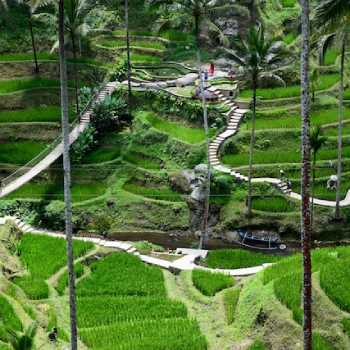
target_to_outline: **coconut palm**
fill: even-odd
[[[61,91],[61,108],[63,151],[64,183],[65,211],[66,217],[66,231],[67,253],[68,276],[69,286],[70,323],[71,333],[71,350],[77,350],[77,325],[75,301],[75,286],[74,263],[72,232],[72,219],[71,186],[71,174],[69,148],[69,127],[68,104],[67,72],[66,65],[65,39],[64,36],[64,0],[59,0],[59,53],[60,69]]]
[[[321,0],[315,10],[315,18],[313,25],[317,30],[317,35],[323,35],[323,38],[319,52],[320,60],[322,64],[326,51],[337,36],[341,44],[341,60],[340,75],[339,98],[338,138],[338,152],[337,175],[337,190],[336,197],[335,218],[339,220],[341,218],[340,213],[340,205],[341,169],[341,126],[342,116],[343,94],[344,61],[345,55],[345,47],[347,39],[347,34],[350,29],[350,8],[348,0]]]
[[[73,76],[75,92],[76,102],[77,116],[79,116],[78,90],[77,85],[77,69],[76,62],[77,44],[81,38],[86,36],[91,29],[90,28],[87,22],[87,17],[91,10],[91,5],[89,0],[64,0],[64,10],[65,14],[64,19],[64,26],[66,34],[65,41],[66,42],[70,41],[72,45],[74,61],[74,69]],[[45,13],[34,16],[39,20],[52,25],[57,25],[57,16],[53,14]],[[59,39],[53,46],[51,51],[55,50],[59,45]],[[79,50],[81,55],[81,49],[79,43]],[[58,3],[54,2],[56,8]]]
[[[243,71],[246,77],[251,81],[253,92],[252,119],[251,142],[249,161],[248,199],[248,216],[252,216],[251,205],[251,182],[252,164],[254,144],[255,117],[256,115],[256,92],[259,84],[259,80],[263,77],[270,77],[278,81],[284,85],[283,80],[276,75],[263,73],[272,64],[278,63],[286,54],[277,44],[277,40],[269,37],[265,33],[264,26],[260,25],[256,31],[252,25],[247,33],[247,37],[245,40],[239,35],[232,40],[230,47],[223,50],[224,55],[238,64]]]
[[[310,37],[309,0],[301,0],[301,30],[302,34],[301,45],[301,98],[302,120],[302,158],[301,191],[301,232],[302,254],[303,278],[302,288],[303,310],[303,341],[305,350],[312,350],[312,324],[311,301],[311,287],[312,283],[311,276],[311,237],[310,204],[310,159],[311,155],[310,134]]]
[[[315,181],[316,161],[317,153],[320,148],[324,145],[328,138],[324,136],[320,136],[322,131],[320,127],[321,126],[317,126],[311,130],[310,142],[313,155],[313,171],[312,192],[311,213],[311,228],[312,230],[313,218],[313,213],[314,193]]]
[[[148,7],[150,12],[162,9],[168,9],[175,13],[173,17],[159,20],[154,27],[155,32],[163,32],[171,28],[182,28],[186,27],[188,23],[194,24],[194,28],[196,41],[197,61],[200,80],[200,87],[202,102],[203,114],[205,133],[207,156],[207,177],[204,208],[202,232],[198,248],[201,249],[208,230],[207,224],[209,212],[210,188],[210,158],[209,147],[210,143],[207,116],[207,111],[205,99],[202,71],[200,53],[200,30],[203,25],[208,31],[216,34],[222,43],[226,44],[229,42],[220,29],[213,23],[211,19],[223,14],[235,13],[245,16],[249,16],[249,11],[245,8],[237,4],[232,5],[228,1],[214,0],[195,0],[191,1],[185,0],[150,0]]]
[[[33,52],[35,64],[35,68],[36,72],[39,72],[39,68],[37,60],[36,49],[34,35],[33,29],[32,22],[34,18],[33,15],[35,11],[36,11],[38,7],[46,5],[52,2],[51,0],[18,0],[19,3],[23,3],[24,4],[28,7],[29,13],[29,24],[31,37]]]
[[[10,342],[14,350],[29,350],[33,349],[34,345],[34,337],[35,337],[38,326],[38,322],[36,319],[27,329],[24,334],[20,335],[16,332],[12,330],[7,328],[6,330],[8,333]]]
[[[127,69],[128,89],[128,106],[130,106],[131,86],[131,82],[130,78],[131,74],[130,61],[130,47],[129,28],[129,13],[128,9],[129,7],[128,0],[125,0],[125,16],[126,36],[127,56]]]

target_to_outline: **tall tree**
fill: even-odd
[[[129,5],[128,0],[125,0],[125,16],[126,36],[127,56],[127,69],[128,89],[128,109],[130,106],[131,86],[130,76],[131,76],[130,54],[130,47],[129,28]]]
[[[256,113],[256,93],[259,83],[260,78],[268,76],[278,81],[284,85],[283,80],[276,75],[263,73],[272,64],[278,63],[287,53],[276,45],[277,41],[276,39],[270,38],[266,35],[263,25],[260,25],[256,31],[252,25],[250,28],[246,39],[244,39],[239,35],[233,39],[229,48],[224,49],[225,56],[237,63],[243,70],[244,74],[251,82],[253,91],[252,120],[251,141],[250,145],[249,168],[248,193],[248,216],[252,216],[251,203],[251,179],[254,142],[255,121]]]
[[[319,136],[321,135],[321,130],[320,126],[317,126],[311,130],[310,142],[313,155],[313,173],[312,188],[312,192],[311,213],[311,229],[312,231],[313,223],[313,213],[314,195],[315,181],[316,163],[316,159],[318,150],[324,145],[327,140],[327,137],[323,136]]]
[[[68,104],[67,72],[66,65],[66,58],[64,34],[64,0],[59,0],[59,53],[60,69],[61,91],[61,106],[63,150],[64,183],[65,210],[66,218],[66,232],[67,254],[68,275],[69,287],[70,324],[71,334],[71,350],[77,350],[77,325],[75,299],[75,285],[74,262],[72,231],[72,219],[71,186],[71,173],[69,149],[69,127]]]
[[[323,35],[323,40],[321,40],[321,46],[319,52],[320,60],[322,64],[326,52],[332,43],[335,37],[339,37],[341,44],[341,58],[340,75],[339,98],[338,138],[338,151],[337,174],[337,191],[336,196],[335,219],[339,220],[341,218],[340,211],[340,205],[341,171],[341,125],[342,117],[343,95],[344,62],[345,54],[345,47],[348,34],[350,30],[350,8],[348,0],[322,0],[317,4],[313,25],[317,30],[317,35]]]
[[[75,94],[76,102],[76,106],[77,116],[79,116],[78,90],[77,83],[77,67],[76,62],[77,46],[77,42],[80,41],[80,38],[86,36],[89,31],[91,30],[87,22],[87,17],[91,10],[90,0],[64,0],[64,9],[65,13],[64,20],[64,25],[65,31],[67,35],[65,39],[66,42],[70,41],[72,45],[74,61],[74,66],[73,75]],[[36,18],[52,25],[57,25],[57,16],[52,14],[46,13],[35,15],[35,19]],[[53,46],[52,50],[55,50],[59,45],[59,40]]]
[[[229,42],[222,32],[211,20],[220,14],[237,13],[245,16],[249,16],[249,11],[245,8],[239,5],[233,5],[228,3],[228,1],[214,0],[195,0],[191,1],[185,0],[151,0],[148,6],[149,11],[154,11],[162,8],[176,11],[173,17],[159,20],[156,24],[155,29],[156,32],[163,32],[171,28],[177,27],[183,29],[186,23],[194,23],[194,27],[196,42],[197,61],[200,80],[200,85],[205,133],[207,157],[207,177],[204,208],[202,232],[199,244],[199,249],[201,249],[208,232],[208,227],[207,223],[209,214],[210,188],[210,155],[209,151],[210,142],[207,115],[207,110],[204,91],[203,77],[201,64],[200,51],[200,30],[201,26],[205,26],[210,32],[216,33],[222,43],[226,44]]]
[[[312,350],[312,324],[311,301],[311,288],[312,284],[311,275],[311,232],[310,209],[310,158],[311,154],[310,139],[310,37],[309,0],[301,0],[301,26],[302,34],[301,45],[301,92],[302,126],[302,159],[301,194],[302,199],[301,204],[301,232],[302,254],[303,278],[302,288],[303,310],[303,336],[304,350]]]

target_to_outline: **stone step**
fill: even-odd
[[[243,109],[242,109],[238,108],[237,111],[239,113],[244,114],[249,110]]]

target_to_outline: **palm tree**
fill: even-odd
[[[129,18],[128,9],[129,5],[128,4],[128,0],[125,0],[125,16],[126,36],[127,56],[127,69],[128,89],[128,109],[130,106],[131,87],[130,74],[131,76],[130,59],[130,48],[129,29]]]
[[[67,258],[68,271],[69,291],[70,318],[71,338],[71,350],[77,350],[77,325],[75,301],[75,286],[74,263],[73,245],[72,236],[72,208],[70,186],[71,188],[71,174],[69,148],[69,128],[68,105],[67,71],[66,66],[65,38],[64,37],[64,0],[59,0],[59,51],[60,69],[61,91],[62,134],[63,142],[63,156],[64,178],[64,188],[66,223]]]
[[[337,183],[336,204],[334,217],[338,220],[341,218],[340,211],[340,204],[341,170],[341,126],[342,116],[343,94],[344,61],[345,55],[345,47],[347,39],[347,34],[350,29],[350,8],[348,0],[324,0],[319,2],[318,6],[316,8],[315,19],[313,24],[318,30],[318,34],[324,35],[319,53],[321,64],[328,48],[331,44],[337,33],[338,37],[340,37],[341,47],[341,60],[340,75],[339,98],[338,138],[338,152],[337,175]]]
[[[319,72],[317,68],[314,68],[310,76],[311,89],[312,95],[312,101],[314,104],[315,100],[315,92],[320,80],[319,79]]]
[[[310,135],[310,37],[309,0],[301,0],[301,30],[302,34],[301,45],[301,96],[302,118],[302,159],[301,194],[302,199],[301,204],[301,232],[302,254],[303,278],[302,288],[303,304],[303,336],[304,350],[312,350],[312,324],[311,301],[311,287],[312,283],[311,274],[311,242],[310,207],[310,158],[311,154]]]
[[[310,142],[313,155],[313,172],[312,193],[311,214],[311,228],[312,230],[313,222],[313,213],[314,193],[315,183],[316,159],[318,150],[324,145],[328,138],[324,136],[320,136],[321,132],[321,130],[320,126],[317,126],[311,130]]]
[[[66,42],[71,41],[73,52],[74,62],[73,60],[74,69],[73,76],[75,92],[76,104],[77,116],[79,116],[78,90],[77,85],[77,71],[76,60],[77,42],[82,37],[86,36],[90,29],[89,25],[87,23],[87,17],[91,10],[90,4],[89,0],[64,0],[64,9],[65,13],[64,20],[64,26],[67,33],[65,40]],[[45,13],[34,16],[36,18],[52,25],[57,25],[57,16],[52,14]],[[56,49],[59,44],[58,40],[53,46],[52,51]]]
[[[183,28],[186,23],[194,23],[194,28],[195,32],[197,60],[200,80],[200,87],[202,103],[207,155],[207,177],[204,208],[202,232],[198,248],[201,249],[208,230],[207,224],[209,212],[210,188],[210,158],[209,147],[210,143],[207,116],[207,111],[205,98],[200,53],[200,29],[203,24],[208,30],[217,34],[221,42],[226,44],[229,42],[220,29],[212,22],[211,18],[223,14],[227,14],[231,11],[245,16],[249,16],[249,11],[245,8],[239,5],[226,4],[229,2],[217,0],[195,0],[191,1],[183,0],[151,0],[148,6],[150,12],[163,8],[172,10],[177,12],[173,17],[166,19],[162,19],[157,22],[155,26],[155,32],[163,32],[170,28],[177,27]]]
[[[38,322],[36,319],[27,329],[25,333],[21,335],[17,334],[17,332],[7,328],[6,330],[8,333],[10,342],[14,350],[29,350],[33,349],[34,345],[34,337],[35,337],[38,326]]]
[[[259,83],[260,78],[267,75],[263,73],[267,67],[280,61],[287,53],[277,47],[277,40],[276,40],[265,35],[265,31],[263,25],[260,25],[257,31],[252,25],[250,28],[246,40],[245,40],[239,35],[231,42],[231,46],[223,51],[226,57],[234,61],[243,69],[244,73],[250,80],[252,84],[253,92],[252,120],[251,141],[250,147],[249,166],[248,195],[248,216],[252,216],[251,203],[251,182],[252,164],[254,144],[255,117],[256,115],[256,93]],[[279,81],[284,85],[284,82],[277,76],[269,73],[269,76]]]

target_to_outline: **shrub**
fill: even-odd
[[[53,229],[54,230],[62,230],[65,226],[65,203],[64,203],[60,201],[52,201],[47,205],[45,206],[42,212],[42,217],[43,223],[47,225]]]
[[[228,175],[217,175],[211,180],[210,193],[213,194],[230,195],[232,192],[234,188],[234,180],[232,176]]]
[[[115,222],[115,220],[107,215],[99,213],[95,214],[92,220],[89,225],[90,227],[100,235],[101,235],[105,237],[107,236],[112,226]]]
[[[87,124],[89,125],[84,129],[84,131],[80,133],[78,138],[71,146],[70,151],[71,157],[71,161],[75,163],[81,163],[82,160],[87,153],[94,147],[98,144],[97,137],[97,131],[91,124]]]
[[[216,294],[216,292],[220,291],[223,289],[230,287],[234,285],[234,278],[228,275],[221,273],[213,273],[208,270],[197,269],[193,269],[192,272],[192,280],[195,287],[203,294],[207,296],[212,296]]]

